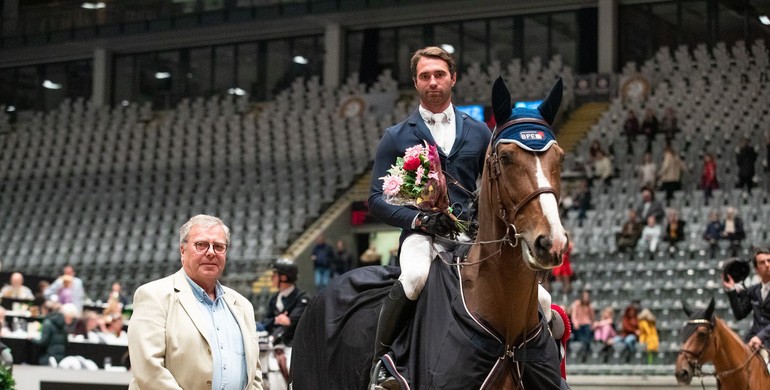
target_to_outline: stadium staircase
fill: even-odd
[[[591,126],[598,122],[603,113],[609,108],[610,102],[590,102],[582,105],[572,112],[568,119],[558,128],[557,140],[564,152],[568,154],[573,152],[581,140],[583,140],[591,129]]]

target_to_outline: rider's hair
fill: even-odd
[[[455,74],[455,60],[449,53],[440,47],[433,46],[429,46],[418,50],[414,53],[411,59],[411,71],[413,80],[416,80],[417,76],[417,65],[420,59],[424,57],[440,59],[446,62],[451,76]]]

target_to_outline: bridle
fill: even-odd
[[[530,202],[542,194],[551,193],[558,199],[556,192],[550,187],[538,187],[518,202],[508,202],[511,196],[503,196],[499,180],[501,173],[500,163],[497,150],[497,138],[507,129],[518,124],[535,124],[545,126],[550,129],[550,125],[546,121],[535,118],[518,118],[506,122],[501,126],[496,126],[490,141],[490,153],[486,159],[492,184],[495,189],[489,196],[496,196],[498,207],[497,215],[507,227],[508,231],[513,231],[516,242],[511,242],[511,246],[515,247],[518,243],[519,234],[515,225],[516,218],[519,212]]]
[[[712,373],[707,373],[702,371],[702,366],[701,357],[711,344],[716,352],[717,349],[716,340],[713,336],[714,328],[714,323],[706,319],[694,319],[687,321],[686,325],[693,325],[696,327],[689,333],[688,338],[700,327],[705,326],[707,330],[707,341],[705,346],[697,353],[693,351],[683,348],[678,351],[680,355],[684,354],[687,362],[693,370],[692,376],[701,378],[701,386],[705,389],[703,378],[707,376],[714,376],[719,384],[723,378],[734,373],[742,370],[747,367],[753,357],[758,353],[759,349],[753,350],[744,363],[734,368],[722,371],[716,371]]]

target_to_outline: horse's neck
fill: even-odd
[[[724,373],[732,371],[721,379],[722,382],[731,384],[728,388],[737,389],[748,389],[748,376],[749,370],[743,366],[751,356],[751,351],[735,333],[731,331],[722,319],[716,319],[716,325],[714,329],[714,344],[711,350],[711,360],[717,373]],[[749,362],[750,365],[755,362]]]
[[[480,213],[480,228],[476,244],[470,254],[469,262],[480,261],[477,265],[464,266],[462,274],[464,294],[467,307],[472,314],[489,324],[504,337],[506,345],[515,345],[522,342],[527,332],[538,324],[538,307],[537,286],[535,273],[524,265],[520,246],[512,247],[507,243],[479,244],[479,242],[499,240],[506,235],[505,226],[496,218],[484,220],[484,214]]]

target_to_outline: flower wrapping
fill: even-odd
[[[406,149],[404,156],[397,158],[395,164],[387,171],[388,175],[379,178],[384,181],[382,188],[385,201],[390,204],[397,205],[406,205],[413,206],[422,211],[435,212],[445,212],[455,221],[459,232],[467,231],[467,223],[459,220],[453,215],[450,206],[446,180],[442,170],[437,147],[424,142],[423,146],[419,144]]]

